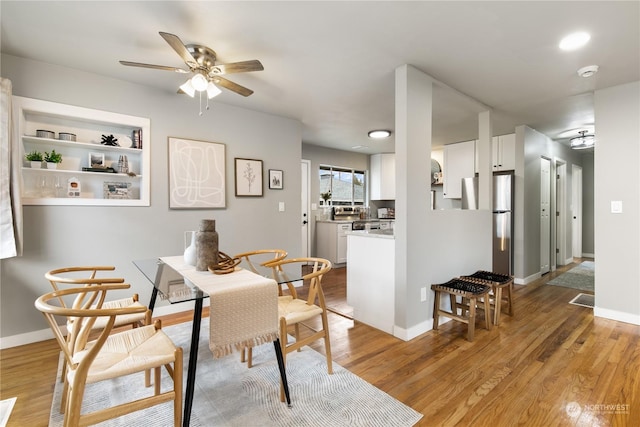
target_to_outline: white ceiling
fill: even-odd
[[[530,1],[481,2],[432,1],[242,2],[189,2],[1,1],[1,52],[138,83],[174,93],[186,77],[180,73],[122,66],[118,61],[123,60],[186,68],[183,61],[158,34],[160,30],[178,35],[184,43],[204,44],[217,52],[219,64],[259,58],[265,71],[228,75],[229,79],[256,91],[248,99],[226,90],[213,101],[298,119],[303,123],[303,142],[352,151],[354,145],[368,146],[358,151],[368,153],[394,151],[394,141],[378,142],[368,139],[366,131],[377,128],[394,129],[394,69],[403,64],[411,64],[444,84],[437,88],[434,100],[433,137],[435,145],[476,138],[479,104],[493,108],[494,134],[513,132],[515,126],[526,124],[555,139],[564,131],[594,124],[593,90],[640,80],[640,1]],[[589,45],[573,53],[558,50],[559,39],[576,30],[588,31],[592,37]],[[576,70],[590,64],[600,65],[600,72],[588,79],[577,76]],[[198,101],[192,100],[193,113],[198,115]]]

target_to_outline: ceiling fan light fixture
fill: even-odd
[[[192,77],[191,82],[191,84],[196,91],[202,92],[206,90],[207,90],[208,83],[207,78],[203,75],[199,73],[197,73]]]
[[[577,150],[590,148],[594,146],[595,142],[595,136],[591,134],[588,135],[586,130],[578,132],[580,135],[576,137],[570,139],[570,144],[571,148]]]
[[[192,79],[188,79],[185,83],[180,86],[180,88],[184,93],[193,98],[195,94],[195,89],[192,84]]]
[[[213,82],[209,82],[206,90],[208,99],[212,99],[213,98],[221,93],[221,91]]]
[[[391,131],[387,130],[373,130],[369,132],[368,131],[368,136],[373,139],[382,139],[387,138],[391,135]]]

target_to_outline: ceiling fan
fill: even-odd
[[[189,69],[187,70],[181,68],[126,61],[119,61],[122,65],[171,71],[183,74],[194,74],[180,88],[178,92],[186,94],[193,97],[196,91],[201,92],[206,92],[208,100],[221,92],[217,85],[246,97],[252,94],[252,90],[226,79],[221,75],[264,70],[263,66],[259,60],[253,60],[224,64],[216,64],[216,52],[204,45],[190,44],[185,45],[178,36],[164,32],[158,32],[165,40],[178,54],[185,62]]]

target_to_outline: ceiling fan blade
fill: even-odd
[[[249,72],[256,71],[261,71],[265,69],[259,60],[249,60],[240,62],[225,64],[217,64],[212,68],[211,72],[216,75],[221,75],[235,73]]]
[[[190,68],[197,68],[198,64],[195,59],[178,36],[169,33],[163,32],[158,32],[165,40],[180,56]]]
[[[119,61],[122,65],[138,67],[155,69],[162,70],[173,71],[179,73],[189,73],[190,71],[174,67],[142,63],[126,61]]]
[[[251,95],[254,91],[245,87],[219,76],[215,76],[212,80],[216,84],[241,95],[246,97]]]

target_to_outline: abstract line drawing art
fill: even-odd
[[[174,209],[215,208],[226,208],[225,155],[225,145],[221,143],[215,143],[169,137],[169,208]]]

